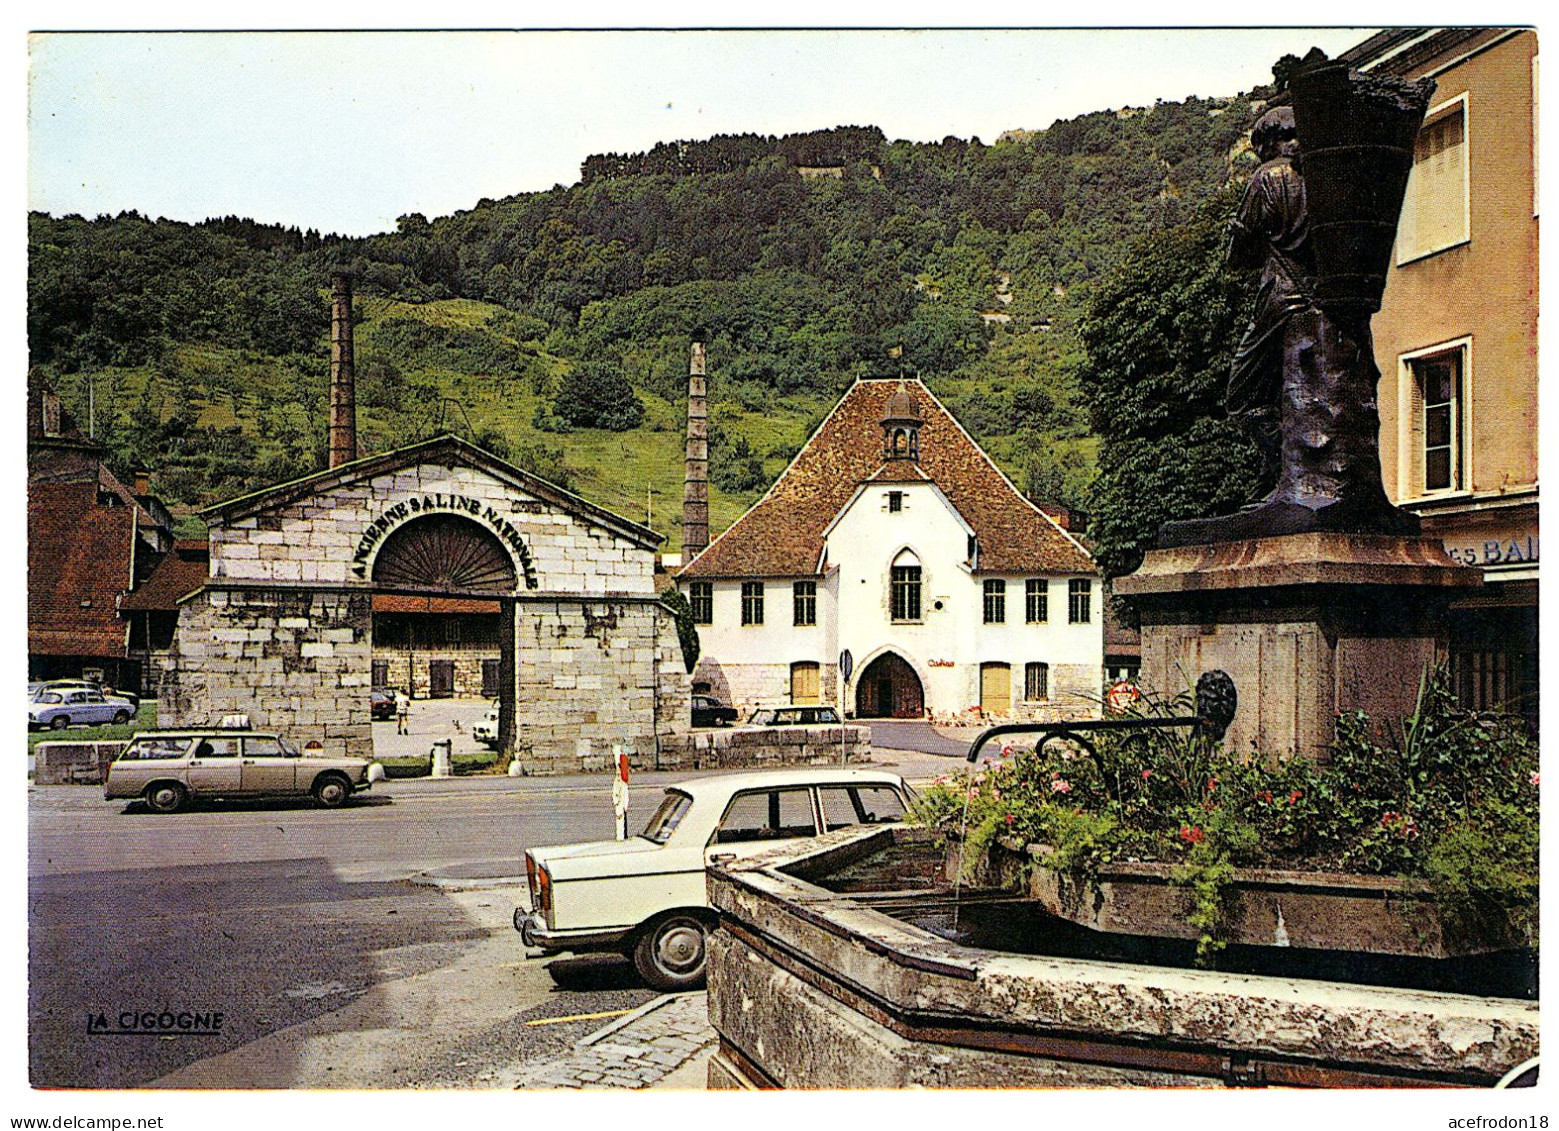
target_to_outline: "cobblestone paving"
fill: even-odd
[[[528,1089],[641,1089],[653,1086],[692,1057],[712,1045],[717,1037],[708,1020],[705,992],[662,996],[624,1020],[605,1027],[578,1043],[570,1053],[530,1069],[521,1076],[516,1087]]]

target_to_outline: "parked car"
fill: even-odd
[[[855,825],[902,821],[914,794],[898,775],[875,770],[807,768],[712,776],[670,786],[640,835],[631,839],[534,848],[525,853],[531,908],[515,908],[514,923],[526,945],[546,953],[618,951],[631,958],[641,976],[655,988],[671,991],[696,987],[704,981],[706,933],[716,919],[706,903],[705,866],[749,855],[784,841]]]
[[[395,705],[395,694],[393,690],[384,688],[372,688],[370,694],[370,708],[371,720],[393,720],[396,714]]]
[[[828,706],[788,706],[775,708],[759,708],[749,717],[748,726],[837,725],[841,721],[836,708]]]
[[[104,695],[101,691],[83,687],[56,689],[45,687],[29,702],[28,730],[44,728],[61,729],[77,724],[98,725],[109,723],[122,724],[130,721],[136,713],[136,704],[125,698]]]
[[[174,813],[194,799],[311,796],[324,808],[339,807],[356,792],[364,791],[385,777],[381,764],[360,758],[307,755],[279,734],[258,731],[211,728],[140,732],[133,737],[110,766],[104,785],[105,800],[142,798],[152,811]]]
[[[499,744],[499,718],[500,704],[496,699],[481,720],[473,724],[471,732],[474,739],[492,749],[496,749]]]
[[[727,706],[711,696],[696,694],[692,696],[691,718],[693,727],[711,727],[729,725],[737,719],[738,713],[735,708]]]
[[[134,693],[107,687],[96,681],[81,679],[62,679],[29,684],[29,699],[34,699],[39,694],[46,691],[88,690],[111,696],[125,699],[138,708],[140,696]]]

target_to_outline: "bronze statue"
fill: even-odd
[[[1251,140],[1262,163],[1253,176],[1231,229],[1231,264],[1261,267],[1256,313],[1234,358],[1225,405],[1267,459],[1272,490],[1234,515],[1165,524],[1158,533],[1160,547],[1248,539],[1314,531],[1416,535],[1418,517],[1395,508],[1385,496],[1379,466],[1377,388],[1380,376],[1373,354],[1370,319],[1379,306],[1416,135],[1434,83],[1358,74],[1314,51],[1287,76],[1293,104],[1269,110],[1258,122]]]

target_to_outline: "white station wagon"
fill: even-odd
[[[914,794],[898,775],[874,770],[808,768],[711,776],[671,785],[642,833],[635,838],[528,849],[525,856],[532,908],[515,908],[514,923],[526,945],[550,954],[561,952],[619,952],[631,958],[641,976],[655,988],[672,991],[698,987],[705,977],[705,937],[716,918],[706,903],[706,865],[756,853],[784,841],[855,825],[902,821]]]

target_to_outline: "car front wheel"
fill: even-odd
[[[68,716],[64,715],[57,715],[51,719],[49,725],[52,729],[59,730],[66,729],[70,724],[70,720]]]
[[[113,715],[112,722],[117,725],[122,725],[126,723],[130,720],[131,716],[129,712],[124,710],[119,710]]]
[[[146,805],[155,812],[164,813],[175,813],[185,807],[188,799],[187,791],[180,784],[172,782],[153,783],[144,794]]]
[[[697,989],[704,984],[707,928],[704,922],[692,914],[674,913],[654,921],[639,937],[633,951],[633,961],[641,977],[654,988],[669,992]]]
[[[314,784],[313,795],[317,803],[323,807],[332,808],[341,806],[351,794],[350,784],[343,778],[337,775],[331,774],[321,778]]]

